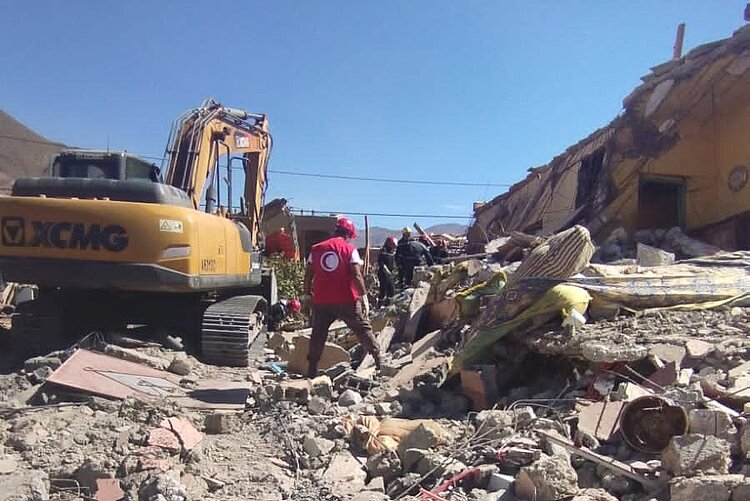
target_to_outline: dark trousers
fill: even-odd
[[[371,354],[376,361],[376,365],[380,366],[380,351],[378,343],[373,333],[371,325],[364,311],[362,304],[358,302],[348,304],[312,304],[312,331],[308,355],[308,377],[314,377],[317,373],[318,366],[328,335],[328,331],[332,323],[337,319],[342,320],[355,334],[366,353]]]
[[[378,271],[378,277],[380,285],[379,294],[379,300],[383,301],[382,300],[386,298],[392,298],[395,294],[395,286],[392,274]]]

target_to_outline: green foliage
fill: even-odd
[[[303,290],[304,272],[304,264],[300,262],[287,260],[280,254],[275,254],[265,259],[265,265],[275,269],[278,288],[279,298],[288,299],[292,299],[299,298],[302,294]]]

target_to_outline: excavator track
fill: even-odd
[[[259,296],[236,296],[216,303],[208,307],[204,312],[201,329],[201,346],[203,362],[212,364],[241,367],[249,366],[250,359],[250,346],[263,329],[263,310],[265,306],[265,300]]]

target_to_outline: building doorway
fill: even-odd
[[[684,229],[685,221],[685,180],[681,178],[663,178],[649,178],[641,179],[639,186],[638,201],[638,229],[650,229],[671,228],[676,226]]]

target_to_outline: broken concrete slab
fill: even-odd
[[[720,410],[708,409],[694,409],[689,412],[689,432],[692,434],[712,435],[723,439],[730,443],[730,445],[739,444],[739,434],[732,421],[732,417],[728,414]]]
[[[322,475],[322,480],[333,485],[338,496],[353,495],[363,490],[365,486],[365,481],[367,474],[363,468],[361,463],[349,452],[343,451],[338,452],[333,455],[328,467]]]
[[[691,339],[686,342],[685,346],[687,351],[687,355],[691,358],[702,358],[706,356],[710,353],[714,351],[715,347],[714,343],[710,343],[696,339]]]
[[[740,498],[733,495],[733,491],[747,482],[743,475],[704,475],[696,477],[682,477],[674,479],[671,483],[670,488],[671,501],[728,501],[731,499],[736,500]]]
[[[313,435],[309,435],[305,437],[303,444],[303,450],[311,457],[317,457],[328,454],[333,450],[336,445],[333,441],[321,437],[317,437]]]
[[[729,443],[722,439],[709,435],[689,434],[672,438],[668,446],[661,454],[662,466],[668,471],[676,476],[693,475],[710,472],[725,474],[729,472],[730,458],[730,448]]]
[[[407,318],[401,337],[405,341],[410,342],[414,340],[418,334],[419,327],[425,310],[425,306],[429,297],[431,286],[428,282],[419,282],[414,290],[408,310],[406,318]]]
[[[578,494],[573,497],[570,501],[617,501],[617,498],[609,493],[605,489],[589,488],[587,489],[582,489]]]
[[[11,457],[8,457],[0,459],[0,475],[6,474],[10,474],[16,471],[18,465],[16,460]]]
[[[665,363],[674,362],[677,368],[680,368],[687,352],[685,347],[672,344],[663,343],[651,346],[650,350],[650,354],[654,355]]]
[[[308,369],[308,356],[310,340],[309,336],[302,335],[294,338],[294,348],[289,356],[287,371],[294,372],[300,374],[305,374]],[[347,350],[331,342],[326,342],[318,365],[318,369],[323,371],[343,362],[350,363],[351,358]]]
[[[579,418],[578,429],[583,432],[593,436],[602,441],[610,441],[620,429],[620,417],[625,403],[621,401],[615,402],[607,401],[593,403],[582,408],[578,416]]]
[[[673,264],[675,261],[675,255],[672,253],[640,243],[638,243],[636,252],[639,265],[645,267],[665,266]]]
[[[155,369],[132,362],[86,350],[79,349],[72,355],[47,379],[47,383],[57,384],[79,390],[96,395],[119,399],[131,397],[142,399],[164,398],[181,391],[175,376],[167,372]]]
[[[147,441],[148,445],[162,448],[172,452],[177,452],[181,450],[181,444],[176,434],[170,430],[161,427],[150,430],[149,437]]]
[[[501,410],[485,410],[480,412],[476,415],[476,419],[478,434],[482,439],[489,440],[500,440],[513,434],[514,430],[515,418],[513,411]]]
[[[202,441],[204,437],[202,433],[197,430],[187,419],[174,417],[171,417],[164,420],[160,423],[160,427],[171,431],[176,435],[182,447],[185,451],[189,451]]]
[[[559,456],[551,457],[546,456],[529,466],[523,467],[516,477],[515,492],[518,498],[526,500],[551,501],[574,495],[578,492],[578,479],[576,471],[565,458]]]
[[[123,499],[125,495],[124,491],[120,488],[120,481],[117,479],[105,479],[101,478],[96,480],[96,501],[119,501]]]
[[[303,404],[307,404],[309,402],[312,389],[312,385],[310,379],[304,379],[302,380],[293,380],[283,381],[276,386],[273,394],[273,398],[278,401],[285,400],[292,401]]]
[[[233,413],[221,412],[214,412],[214,413],[207,415],[204,420],[204,427],[207,434],[224,434],[231,433],[241,427],[241,423],[237,415]]]
[[[421,424],[406,435],[401,441],[398,448],[399,457],[404,461],[404,455],[407,449],[428,449],[441,443],[444,437],[440,436],[437,430],[424,424]]]

